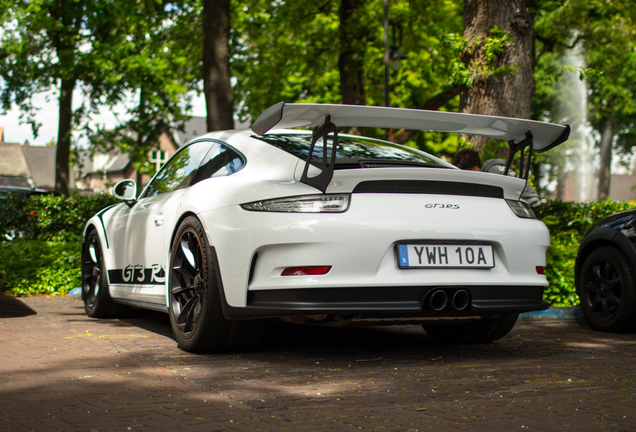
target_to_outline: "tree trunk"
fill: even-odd
[[[464,60],[473,73],[474,79],[473,85],[462,92],[460,99],[460,111],[466,113],[493,115],[530,119],[531,111],[531,103],[535,90],[533,72],[535,63],[534,48],[534,16],[529,9],[533,4],[533,0],[464,0],[464,37],[472,47],[465,51]],[[491,30],[496,27],[508,33],[512,38],[492,62],[485,59],[485,40],[492,36]],[[466,138],[475,144],[475,149],[481,152],[490,138],[479,136],[470,136]],[[486,64],[491,72],[501,67],[514,67],[514,72],[501,75],[493,75],[483,74],[483,68]]]
[[[138,111],[139,113],[139,122],[140,126],[137,131],[136,148],[131,154],[135,155],[131,157],[136,174],[135,179],[137,187],[136,196],[139,196],[143,190],[143,174],[141,171],[141,167],[143,163],[148,157],[148,152],[141,152],[140,150],[144,148],[144,143],[146,138],[142,132],[148,126],[146,123],[147,116],[146,107],[146,90],[142,87],[140,90]],[[137,160],[141,158],[144,160]]]
[[[367,30],[360,24],[358,15],[363,12],[361,9],[364,4],[364,0],[342,0],[339,9],[340,31],[340,45],[339,66],[341,94],[343,104],[366,105],[364,71],[364,63],[366,39],[366,34]]]
[[[532,180],[533,186],[534,184],[535,189],[540,196],[542,195],[543,189],[540,185],[541,179],[541,174],[540,163],[536,163],[536,159],[533,159],[531,168]]]
[[[55,182],[55,192],[67,196],[69,195],[69,186],[70,182],[69,169],[69,160],[71,145],[73,116],[72,105],[72,99],[75,83],[75,79],[61,79],[59,102],[59,118],[58,133],[56,155]]]
[[[609,120],[605,125],[601,133],[600,152],[600,165],[598,177],[598,183],[597,198],[599,202],[609,198],[610,186],[611,165],[612,153],[613,125]]]
[[[233,93],[230,80],[230,53],[229,46],[230,24],[230,0],[203,0],[203,76],[207,115],[207,131],[234,129],[233,108]]]
[[[422,105],[417,108],[423,110],[438,110],[449,102],[459,94],[465,87],[462,85],[456,84],[451,87],[446,89],[428,100]],[[404,143],[421,131],[409,129],[401,129],[394,134],[394,142],[400,144]]]
[[[565,171],[565,162],[557,166],[556,175],[557,185],[556,183],[555,198],[558,200],[563,201],[565,197],[565,190],[567,175]]]

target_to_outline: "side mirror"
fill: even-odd
[[[112,192],[114,197],[119,200],[123,201],[130,206],[134,205],[136,201],[136,191],[137,189],[135,180],[127,179],[119,182],[114,186]]]

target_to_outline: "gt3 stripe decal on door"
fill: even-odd
[[[146,284],[150,285],[161,284],[165,282],[165,270],[157,264],[153,264],[151,268],[145,268],[140,264],[135,265],[129,265],[122,269],[114,269],[108,271],[109,282],[112,284],[126,284],[141,285]]]

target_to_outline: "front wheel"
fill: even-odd
[[[582,311],[590,324],[597,330],[612,332],[620,332],[633,330],[636,325],[636,281],[633,270],[626,256],[619,250],[611,245],[595,249],[585,260],[578,277],[577,292],[580,298]]]
[[[519,313],[500,316],[499,318],[485,318],[472,322],[460,324],[440,325],[423,325],[423,328],[430,337],[437,342],[451,344],[465,344],[488,343],[502,338],[510,332],[516,323]]]
[[[258,343],[264,327],[253,321],[232,321],[225,319],[222,312],[220,293],[212,253],[201,223],[194,217],[187,217],[178,228],[171,251],[169,288],[169,314],[174,335],[180,348],[189,352],[220,352],[253,348]]]

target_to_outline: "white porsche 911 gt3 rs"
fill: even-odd
[[[99,212],[86,224],[82,261],[83,298],[88,316],[109,318],[128,305],[168,312],[176,340],[182,349],[195,352],[214,352],[249,348],[259,341],[264,319],[281,318],[297,323],[341,325],[352,323],[420,323],[433,339],[444,342],[469,343],[493,341],[506,335],[513,328],[519,313],[548,308],[541,295],[548,283],[542,271],[550,241],[547,229],[520,198],[526,182],[532,151],[543,152],[567,140],[570,127],[519,119],[381,107],[305,104],[279,104],[267,109],[249,130],[208,133],[180,148],[137,197],[135,181],[120,181],[112,191],[123,202]],[[350,126],[431,130],[483,135],[508,140],[511,151],[508,168],[515,152],[521,152],[521,178],[461,170],[425,152],[379,140],[338,133],[338,128]],[[292,130],[299,127],[313,127],[311,131]]]

